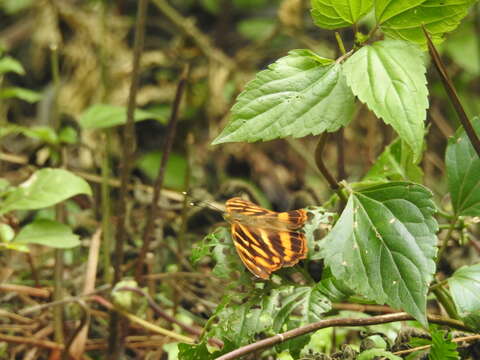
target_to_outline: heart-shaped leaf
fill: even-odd
[[[295,50],[273,64],[266,70],[259,72],[254,80],[247,84],[245,91],[238,96],[237,101],[232,110],[232,117],[225,128],[212,144],[241,141],[253,142],[260,140],[265,141],[289,136],[302,137],[311,134],[315,135],[326,131],[330,132],[335,131],[349,122],[352,116],[354,103],[352,94],[346,83],[342,73],[342,65],[321,57],[308,50]]]
[[[418,47],[405,41],[393,40],[376,42],[372,45],[365,46],[352,55],[344,64],[344,71],[347,82],[354,94],[372,110],[375,114],[393,127],[399,135],[412,149],[414,156],[413,161],[417,161],[422,151],[428,94],[425,75],[426,69],[423,60],[423,54]]]
[[[436,246],[437,242],[436,233],[438,226],[433,216],[435,206],[431,199],[432,193],[420,185],[404,182],[394,182],[386,184],[378,185],[351,194],[347,204],[339,220],[322,244],[322,253],[326,263],[331,269],[334,276],[342,281],[353,290],[364,296],[381,304],[385,302],[395,308],[402,308],[426,326],[426,297],[429,283],[432,279],[435,267]]]

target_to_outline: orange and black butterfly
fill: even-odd
[[[231,231],[234,244],[238,254],[248,270],[258,277],[264,279],[268,279],[271,273],[283,267],[288,267],[297,264],[299,260],[306,258],[307,254],[307,243],[305,235],[301,230],[307,219],[307,212],[302,209],[285,212],[276,212],[265,209],[251,202],[235,197],[227,201],[225,219],[231,223]]]

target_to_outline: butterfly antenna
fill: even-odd
[[[194,200],[194,199],[188,203],[190,204],[188,205],[202,208],[207,208],[211,209],[215,211],[222,212],[222,214],[225,210],[220,207],[216,205],[212,202],[205,200]],[[182,194],[186,196],[188,199],[188,197],[191,198],[191,196],[186,192],[182,192]]]

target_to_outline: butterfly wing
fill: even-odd
[[[236,250],[245,266],[255,275],[263,279],[267,279],[271,273],[283,267],[295,265],[301,259],[306,258],[307,252],[306,239],[304,234],[300,232],[287,230],[280,231],[272,230],[249,226],[236,222],[232,223],[232,236]]]
[[[276,212],[265,209],[249,201],[236,197],[226,201],[226,209],[228,214],[239,222],[262,223],[262,228],[269,228],[281,230],[283,229],[294,230],[300,229],[305,223],[307,219],[307,214],[305,210],[296,210],[285,212]]]

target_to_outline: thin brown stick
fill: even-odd
[[[416,351],[429,349],[432,345],[424,345],[426,346],[422,346],[404,350],[398,351],[393,353],[393,354],[398,355],[402,355],[414,352]],[[480,340],[480,335],[472,335],[470,336],[460,337],[452,339],[451,341],[454,342],[459,343],[457,342]]]
[[[333,305],[332,303],[332,308],[336,310],[345,310],[361,312],[387,313],[396,313],[401,312],[388,306],[379,305],[375,305],[347,303],[334,303]]]
[[[31,296],[43,298],[50,298],[51,296],[51,292],[49,289],[43,288],[35,288],[23,285],[9,284],[3,283],[5,284],[0,284],[0,291],[7,292],[14,292]]]
[[[272,346],[277,344],[300,336],[323,328],[345,326],[367,326],[400,321],[413,320],[412,316],[404,312],[399,313],[375,316],[368,318],[341,318],[324,320],[310,324],[282,333],[276,335],[245,346],[218,357],[217,360],[231,360]],[[472,331],[461,322],[456,320],[432,315],[427,315],[429,322],[445,325],[465,331]]]
[[[437,70],[440,76],[440,78],[444,87],[464,129],[479,157],[480,157],[480,140],[473,127],[461,103],[452,81],[449,77],[445,67],[433,43],[429,34],[423,26],[422,27],[427,41],[428,49]]]
[[[12,335],[0,334],[0,341],[4,341],[8,343],[21,344],[25,344],[51,349],[63,350],[65,345],[54,342],[46,340],[37,339],[33,337],[13,336]]]
[[[136,96],[139,82],[140,62],[141,56],[143,49],[146,18],[148,0],[140,0],[138,3],[135,31],[132,75],[127,111],[127,119],[126,124],[123,129],[123,157],[121,173],[121,184],[118,205],[118,228],[116,234],[116,238],[113,263],[114,271],[113,286],[122,278],[122,267],[124,256],[124,245],[127,233],[126,226],[126,218],[128,195],[128,187],[131,169],[136,146],[134,117],[134,113],[136,105]],[[127,328],[121,324],[123,322],[117,312],[112,312],[110,320],[110,329],[108,359],[121,359],[124,350],[123,341],[124,334],[122,330]]]
[[[176,324],[180,327],[185,331],[189,333],[198,337],[202,335],[202,330],[198,328],[188,325],[182,322],[171,316],[161,309],[159,305],[155,303],[151,296],[138,288],[130,287],[126,286],[121,288],[116,291],[121,291],[125,290],[134,292],[143,296],[146,298],[149,305],[155,312],[158,315],[169,322]],[[210,343],[217,346],[221,348],[224,345],[222,341],[218,339],[213,338],[208,340]]]
[[[204,54],[206,56],[212,60],[220,63],[230,69],[236,69],[235,62],[222,51],[214,46],[211,41],[210,38],[199,30],[191,19],[182,16],[179,12],[169,5],[167,1],[163,0],[151,0],[157,7],[175,26],[192,40]]]
[[[135,272],[135,279],[140,283],[145,256],[148,250],[154,228],[155,220],[158,215],[159,206],[158,204],[164,180],[167,164],[175,136],[177,121],[178,123],[178,113],[188,76],[189,67],[186,65],[183,71],[178,84],[172,110],[166,132],[166,138],[163,149],[161,162],[153,190],[153,197],[148,214],[146,225],[143,234],[142,241],[143,241],[136,265]]]

